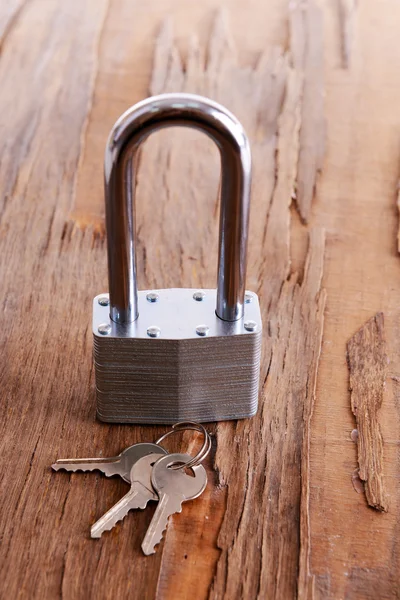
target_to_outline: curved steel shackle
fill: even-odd
[[[110,318],[117,323],[130,323],[137,319],[138,313],[135,248],[136,239],[134,205],[137,151],[140,145],[151,133],[161,128],[172,126],[189,126],[205,132],[219,147],[221,158],[221,192],[217,300],[216,315],[225,321],[235,321],[243,317],[251,171],[251,157],[248,139],[239,121],[228,111],[220,105],[204,97],[188,94],[164,94],[149,98],[133,106],[118,119],[110,133],[105,152],[105,189],[110,305]]]

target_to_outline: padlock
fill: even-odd
[[[98,419],[108,422],[149,423],[172,423],[188,420],[202,422],[250,417],[256,413],[258,402],[262,325],[258,296],[252,292],[245,292],[246,261],[251,177],[251,157],[248,139],[239,121],[222,106],[204,97],[188,94],[164,94],[144,100],[132,107],[117,120],[108,139],[105,154],[105,192],[109,287],[109,293],[95,297],[93,307],[94,356]],[[165,289],[138,291],[136,277],[134,199],[138,148],[153,131],[170,126],[189,126],[204,132],[218,145],[221,157],[221,177],[218,276],[217,289]]]

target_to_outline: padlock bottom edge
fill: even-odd
[[[222,421],[241,420],[251,418],[257,415],[258,405],[255,410],[247,413],[231,415],[209,416],[206,417],[200,414],[186,413],[174,415],[166,418],[160,418],[154,417],[150,418],[144,417],[142,418],[138,417],[133,419],[130,417],[125,418],[121,417],[110,417],[102,415],[97,410],[96,415],[97,420],[104,423],[142,425],[171,425],[178,422],[185,421],[193,421],[199,423],[213,423]]]

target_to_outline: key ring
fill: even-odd
[[[169,467],[174,470],[177,470],[194,467],[202,462],[210,452],[212,444],[210,435],[202,425],[197,423],[186,421],[188,422],[180,422],[173,425],[171,430],[162,435],[155,443],[158,445],[165,439],[172,434],[183,431],[192,430],[202,433],[204,437],[204,441],[201,449],[192,459],[181,465]]]
[[[155,443],[159,444],[171,434],[187,430],[193,430],[202,433],[204,437],[204,442],[202,447],[195,457],[186,463],[176,466],[169,467],[174,470],[178,470],[186,468],[190,468],[199,464],[204,460],[210,451],[212,443],[210,436],[205,428],[200,424],[192,422],[179,422],[172,426],[172,429],[159,438]]]

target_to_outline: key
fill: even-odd
[[[155,546],[161,541],[163,533],[167,526],[169,516],[182,511],[182,502],[197,498],[204,490],[207,484],[207,475],[203,466],[199,465],[192,467],[194,477],[190,476],[183,470],[176,470],[168,469],[168,466],[174,463],[179,462],[185,463],[191,460],[191,456],[184,454],[169,454],[158,459],[154,465],[151,476],[151,482],[155,491],[157,492],[159,499],[157,507],[142,544],[142,549],[145,555],[149,555],[155,552]]]
[[[141,457],[132,467],[130,473],[131,488],[127,494],[99,519],[91,528],[91,538],[100,538],[104,531],[112,529],[116,523],[124,518],[131,509],[144,509],[150,500],[158,501],[158,495],[154,490],[151,481],[151,476],[153,464],[158,460],[159,455],[154,454]]]
[[[133,465],[141,458],[147,455],[152,454],[164,455],[168,452],[159,445],[152,443],[139,443],[131,446],[126,449],[117,456],[106,458],[91,458],[61,459],[57,460],[52,466],[53,470],[57,471],[61,469],[74,472],[79,471],[90,471],[99,470],[108,477],[119,475],[128,483],[130,483],[130,472]]]

